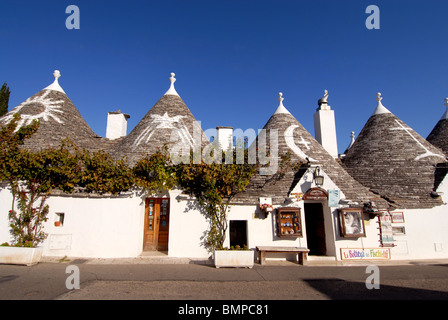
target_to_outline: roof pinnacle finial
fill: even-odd
[[[283,102],[284,98],[283,97],[283,93],[281,92],[278,93],[278,98],[279,104],[277,109],[274,114],[278,114],[282,113],[286,114],[290,114],[290,112],[284,107]]]
[[[175,73],[171,73],[171,77],[169,79],[172,85],[173,84],[176,82]]]
[[[328,90],[325,89],[324,91],[324,95],[319,101],[320,104],[324,103],[328,103],[328,99],[329,95]]]
[[[61,74],[59,70],[54,70],[53,74],[54,78],[55,79],[53,83],[44,89],[52,90],[57,91],[58,91],[65,94],[65,93],[61,86],[59,85],[58,80],[61,76]]]
[[[328,99],[329,95],[328,90],[325,89],[324,92],[324,94],[322,98],[318,100],[318,104],[319,108],[316,110],[331,110],[330,106],[328,106]]]
[[[171,78],[170,76],[169,80],[171,84],[169,90],[164,94],[167,95],[175,95],[179,96],[177,92],[174,87],[174,83],[176,82],[175,73],[171,73]]]
[[[355,132],[353,131],[351,131],[351,136],[350,134],[351,140],[349,146],[348,146],[346,151],[350,149],[353,145],[355,142]]]
[[[448,120],[448,97],[446,98],[445,99],[445,104],[444,104],[447,108],[441,119],[442,120]]]
[[[284,101],[283,94],[282,92],[279,92],[278,96],[279,96],[278,100],[280,103],[278,104],[280,105],[278,106],[283,105],[283,99]]]
[[[388,113],[390,113],[390,111],[385,107],[384,106],[381,101],[382,101],[383,98],[381,93],[379,92],[375,95],[377,95],[376,101],[378,102],[377,106],[373,114],[374,115]]]
[[[384,98],[382,97],[380,92],[377,93],[377,97],[376,102],[377,100],[380,104],[382,102],[380,101]]]
[[[58,80],[61,76],[61,74],[59,70],[55,70],[53,74],[54,78],[55,76],[55,81],[59,81]]]

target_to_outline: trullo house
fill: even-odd
[[[337,156],[335,117],[326,94],[319,100],[315,118],[316,140],[292,114],[304,106],[291,107],[293,102],[286,103],[281,93],[271,115],[255,140],[249,147],[249,154],[262,155],[268,159],[243,192],[234,199],[229,214],[229,227],[225,245],[246,245],[251,249],[263,246],[282,248],[297,247],[310,249],[308,260],[340,261],[365,259],[370,260],[448,258],[448,234],[444,231],[448,225],[448,191],[446,151],[443,137],[446,117],[439,122],[426,141],[385,107],[379,94],[376,108],[361,132],[341,158]],[[210,255],[202,240],[209,225],[191,197],[176,188],[157,195],[149,195],[141,191],[129,192],[115,196],[92,194],[52,194],[48,199],[50,211],[45,227],[48,236],[43,244],[45,257],[115,258],[144,256],[158,251],[169,257],[207,259]],[[175,75],[171,73],[169,89],[148,111],[138,124],[126,136],[126,122],[129,116],[119,111],[109,112],[107,137],[101,137],[94,133],[59,84],[60,73],[55,70],[53,83],[28,99],[0,119],[1,126],[8,123],[16,111],[22,115],[20,125],[26,125],[34,119],[40,120],[40,129],[23,147],[34,150],[55,147],[66,137],[90,151],[104,150],[116,158],[126,157],[129,165],[133,165],[143,156],[154,152],[163,145],[173,148],[197,150],[209,144],[208,138],[176,90]],[[3,182],[0,193],[0,243],[10,241],[8,214],[13,199],[7,185]],[[232,127],[218,127],[219,141],[232,141]],[[267,259],[296,259],[294,255],[279,253],[268,255]],[[293,166],[280,170],[284,155],[288,155]]]

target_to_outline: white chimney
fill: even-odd
[[[216,138],[218,142],[222,149],[223,151],[228,150],[233,148],[233,127],[219,126],[217,127],[216,128],[217,132],[217,136]]]
[[[314,120],[315,136],[316,140],[320,143],[327,152],[335,158],[338,158],[338,153],[336,132],[335,117],[334,112],[328,104],[328,92],[326,89],[324,96],[318,102],[319,107],[314,115]]]
[[[131,118],[130,117],[129,115],[123,113],[119,110],[116,111],[108,113],[107,124],[106,134],[106,138],[113,140],[127,135],[127,119]]]

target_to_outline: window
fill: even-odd
[[[247,235],[247,220],[231,220],[230,223],[230,246],[233,247],[237,246],[237,245],[241,247],[246,246],[248,246]]]
[[[57,227],[62,227],[64,223],[65,213],[56,213],[56,216],[54,224]]]

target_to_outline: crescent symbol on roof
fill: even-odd
[[[294,130],[300,126],[297,125],[291,125],[285,130],[284,135],[285,141],[287,145],[295,154],[303,159],[307,158],[311,161],[315,161],[315,160],[308,156],[295,144],[294,139]]]

